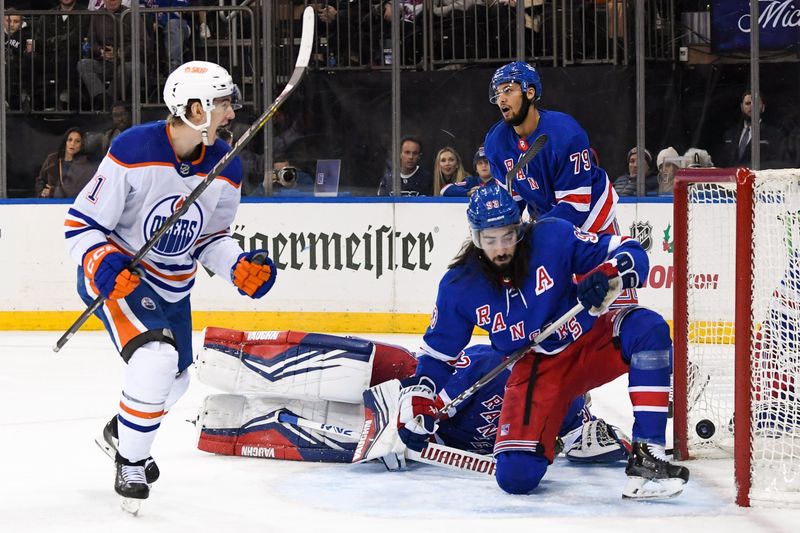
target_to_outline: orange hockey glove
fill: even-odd
[[[122,252],[115,246],[111,244],[105,244],[89,251],[84,255],[83,262],[84,275],[91,280],[91,285],[93,289],[107,299],[115,300],[126,297],[137,288],[140,282],[140,277],[127,268],[131,261],[130,257]]]

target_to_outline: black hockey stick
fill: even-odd
[[[315,19],[314,9],[308,6],[304,12],[300,47],[293,72],[287,84],[279,95],[257,121],[251,125],[229,152],[224,155],[202,181],[188,196],[181,207],[174,212],[159,228],[133,257],[127,269],[134,269],[148,252],[156,245],[161,238],[188,210],[224,169],[253,137],[274,115],[288,97],[302,81],[306,72],[312,50]],[[57,353],[80,328],[85,322],[104,302],[103,296],[99,295],[92,303],[76,320],[73,324],[58,340],[53,349]]]
[[[558,329],[581,312],[584,308],[581,303],[577,303],[576,305],[552,323],[534,338],[531,343],[515,351],[504,361],[498,365],[468,388],[445,405],[438,411],[438,417],[446,414],[449,410],[458,406],[465,400],[476,392],[509,367],[518,361],[533,348],[541,343]]]
[[[515,165],[507,173],[505,177],[507,190],[513,197],[513,191],[512,187],[514,176],[528,164],[542,149],[548,140],[548,136],[545,134],[541,134],[536,138],[532,144]]]

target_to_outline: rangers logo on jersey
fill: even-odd
[[[158,241],[152,249],[157,253],[164,256],[179,256],[189,251],[198,237],[203,226],[203,214],[199,206],[195,202],[189,209]],[[184,196],[174,195],[163,199],[154,206],[145,218],[144,227],[144,240],[146,241],[156,233],[161,226],[175,211],[179,210],[185,200]]]

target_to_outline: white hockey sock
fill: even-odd
[[[165,410],[165,403],[175,382],[175,375],[177,371],[178,354],[174,347],[162,342],[150,342],[135,351],[128,363],[125,373],[125,381],[120,400],[118,417],[119,453],[129,461],[135,462],[149,457],[151,447]]]
[[[164,409],[165,413],[169,412],[175,404],[183,395],[188,389],[190,381],[190,375],[188,369],[182,372],[179,377],[175,378],[173,384],[165,401]]]

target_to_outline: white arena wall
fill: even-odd
[[[422,333],[425,329],[434,303],[438,281],[467,236],[464,201],[412,199],[395,202],[373,198],[334,199],[268,200],[242,203],[232,233],[242,241],[245,249],[267,248],[280,269],[276,286],[263,298],[255,301],[240,295],[231,284],[200,269],[192,298],[195,330],[211,325],[244,329],[292,329],[309,331]],[[65,330],[85,307],[75,292],[76,268],[65,251],[62,223],[69,204],[10,200],[0,204],[0,279],[0,330]],[[658,311],[672,321],[672,202],[664,198],[640,203],[620,203],[618,217],[623,234],[639,233],[650,257],[651,269],[647,287],[639,291],[641,303]],[[93,319],[85,327],[99,330],[100,321]]]

